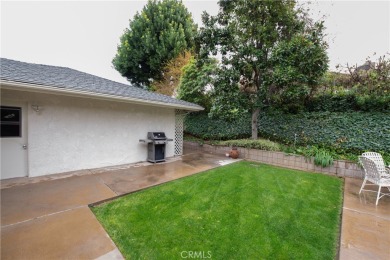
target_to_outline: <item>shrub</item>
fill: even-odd
[[[186,117],[185,122],[185,132],[194,136],[199,137],[206,140],[224,140],[233,139],[248,138],[251,134],[250,114],[246,114],[234,121],[230,122],[220,119],[213,119],[209,118],[207,114],[201,113],[196,113],[190,115]]]
[[[228,146],[233,146],[240,147],[257,149],[271,151],[278,151],[282,150],[280,144],[273,142],[269,140],[263,139],[251,140],[253,139],[240,139],[238,140],[234,140],[222,141],[218,142],[218,144]]]
[[[305,105],[305,109],[310,112],[317,111],[315,112],[324,111],[334,112],[357,111],[381,111],[385,112],[390,110],[390,95],[359,95],[352,91],[347,92],[342,92],[335,94],[328,93],[317,96],[307,101]]]

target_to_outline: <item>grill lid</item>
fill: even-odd
[[[163,132],[148,132],[147,138],[153,140],[165,140],[166,138],[165,133]]]

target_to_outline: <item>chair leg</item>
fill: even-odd
[[[381,194],[380,190],[381,192],[381,187],[379,184],[379,187],[376,201],[376,205],[378,205],[379,197],[380,199],[380,192]]]
[[[365,186],[367,179],[365,178],[362,184],[361,189],[360,188],[359,195],[362,191],[364,186]]]

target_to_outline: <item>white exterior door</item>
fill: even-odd
[[[18,177],[24,177],[28,175],[27,166],[27,110],[26,112],[27,107],[24,103],[10,102],[2,102],[1,107],[1,175],[1,179],[6,179]]]

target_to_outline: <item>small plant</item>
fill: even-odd
[[[318,166],[325,167],[327,167],[333,164],[334,158],[330,151],[314,146],[312,146],[304,149],[301,149],[301,153],[306,157],[304,158],[310,159],[314,158],[314,164]]]
[[[320,148],[314,158],[314,164],[320,166],[324,168],[329,166],[333,164],[333,158],[331,154],[325,150],[321,150]]]

